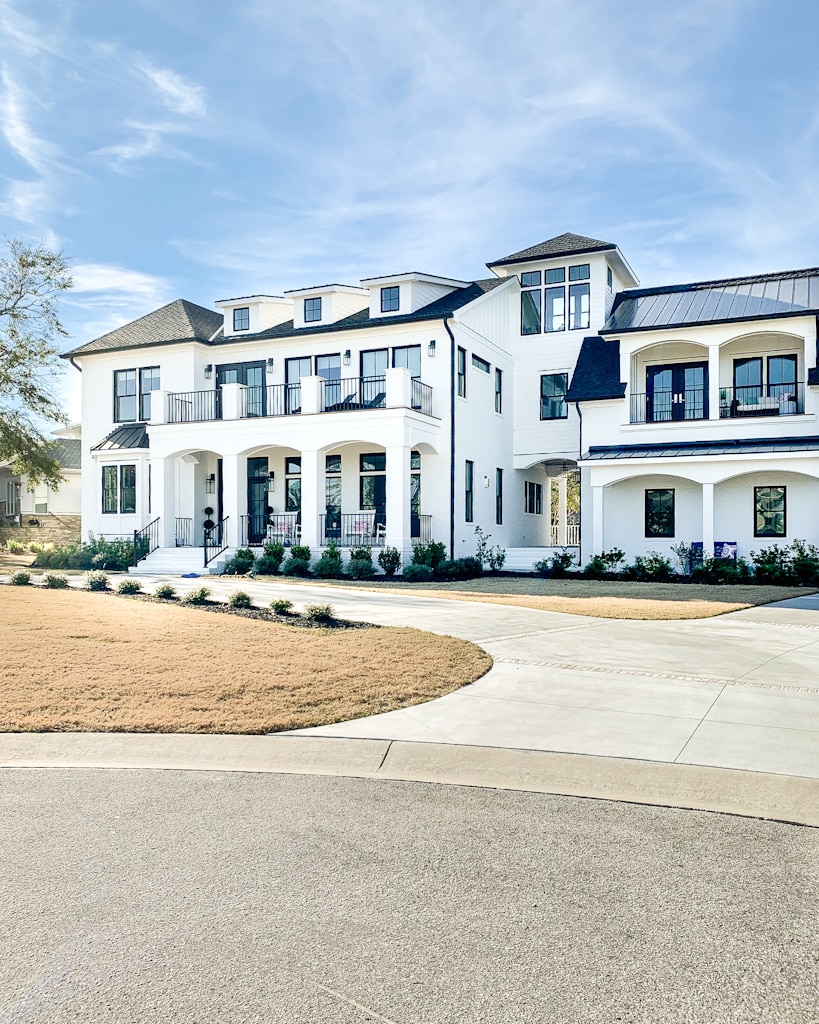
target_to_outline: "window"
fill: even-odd
[[[383,377],[388,366],[389,349],[385,349],[371,350],[361,352],[360,358],[361,378],[379,377]]]
[[[461,397],[466,397],[467,392],[466,381],[466,351],[459,347],[457,350],[457,394]]]
[[[465,521],[469,523],[473,521],[474,505],[474,463],[466,459],[465,466]]]
[[[645,538],[673,538],[675,534],[675,489],[646,489],[645,494]]]
[[[527,481],[525,483],[525,512],[529,514],[542,515],[543,493],[543,488],[541,484]]]
[[[102,467],[102,514],[136,514],[136,468],[134,464],[116,466],[108,465]]]
[[[521,335],[529,335],[541,332],[541,290],[523,291],[521,295]]]
[[[489,374],[491,369],[490,363],[477,355],[473,354],[472,357],[472,365],[483,372]]]
[[[304,300],[304,323],[320,321],[322,317],[322,300],[320,296],[316,298],[308,298]]]
[[[331,535],[336,540],[340,535],[340,523],[342,485],[341,472],[341,454],[326,455],[325,468],[326,473],[325,480],[325,509],[327,517],[326,529],[334,531]]]
[[[565,268],[554,268],[545,271],[545,285],[558,284],[563,284],[565,281]]]
[[[754,537],[786,537],[786,488],[782,486],[754,487]]]
[[[496,518],[496,525],[502,525],[503,519],[503,470],[500,468],[496,468],[496,494],[495,498],[496,504],[496,508],[495,512]]]
[[[590,289],[588,284],[577,284],[569,286],[569,329],[588,329],[590,321]]]
[[[420,520],[419,520],[421,504],[421,456],[419,452],[411,450],[410,504],[412,535],[420,537]]]
[[[341,472],[341,454],[326,455],[326,474],[337,474]]]
[[[398,347],[392,349],[392,363],[393,367],[404,367],[409,369],[413,378],[420,379],[421,373],[421,345],[412,346]]]
[[[120,422],[137,421],[137,370],[114,371],[114,422]]]
[[[611,267],[607,265],[607,286],[610,291],[613,290],[613,275]]]
[[[160,390],[160,371],[158,366],[140,369],[139,374],[140,381],[139,385],[140,397],[140,413],[139,417],[141,421],[146,422],[150,420],[151,414],[151,391]]]
[[[525,288],[541,286],[541,274],[540,270],[535,272],[526,272],[521,274],[521,286]]]
[[[381,287],[381,312],[399,311],[399,297],[400,291],[399,286]]]
[[[495,386],[495,409],[496,413],[502,413],[503,387],[503,374],[501,370],[496,367],[494,380]]]
[[[242,307],[233,309],[233,327],[234,331],[244,331],[249,330],[249,307]]]
[[[540,416],[541,420],[568,418],[568,408],[565,398],[568,388],[568,373],[559,373],[557,374],[547,374],[541,376],[541,407]]]
[[[301,512],[301,457],[286,457],[285,462],[285,511],[290,512]]]
[[[369,453],[360,455],[360,510],[373,510],[378,514],[384,514],[386,509],[386,453]]]
[[[565,330],[565,291],[563,287],[553,287],[545,289],[545,306],[544,329],[547,333]]]
[[[569,268],[569,281],[575,281],[588,280],[590,277],[590,265],[587,264],[583,265],[577,265]]]

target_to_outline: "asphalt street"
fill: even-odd
[[[335,1022],[567,1024],[574,1022],[814,1024],[819,1017],[819,830],[720,814],[535,794],[415,783],[219,772],[13,769],[0,772],[0,921],[0,1023],[5,1024],[192,1022]]]

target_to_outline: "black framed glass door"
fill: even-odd
[[[646,421],[651,422],[663,422],[704,419],[708,417],[708,363],[692,363],[657,366],[649,366],[646,371]]]
[[[268,495],[268,459],[264,457],[254,457],[247,459],[247,543],[251,545],[258,545],[263,543],[266,535]]]
[[[222,364],[216,366],[216,378],[217,390],[224,384],[238,383],[247,386],[246,405],[246,415],[250,417],[257,416],[264,416],[266,412],[265,367],[264,360],[244,363]]]

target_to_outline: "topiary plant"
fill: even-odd
[[[282,574],[288,576],[306,577],[310,575],[310,562],[304,559],[295,557],[290,557],[284,564],[282,568]]]

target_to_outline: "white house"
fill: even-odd
[[[408,561],[415,542],[442,540],[453,557],[474,553],[476,525],[509,551],[508,567],[529,569],[553,547],[581,547],[580,557],[617,545],[633,555],[686,542],[736,542],[743,553],[766,537],[818,539],[819,438],[815,432],[816,317],[819,312],[819,270],[644,290],[616,245],[568,233],[487,264],[493,277],[472,282],[416,272],[299,289],[280,296],[254,295],[218,301],[215,312],[182,299],[65,354],[83,374],[83,532],[120,537],[144,530],[151,568],[216,566],[236,546],[302,542],[316,552],[330,542],[396,546]]]
[[[78,424],[54,431],[53,456],[58,462],[63,479],[58,489],[51,487],[46,483],[32,484],[25,475],[17,474],[9,463],[0,463],[0,518],[18,525],[36,517],[42,520],[47,516],[79,517],[81,513],[82,490],[81,481],[81,426]]]

